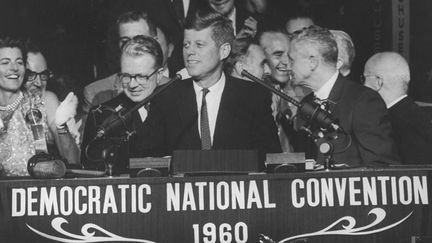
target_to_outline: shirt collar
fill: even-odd
[[[212,86],[208,88],[210,92],[210,94],[214,94],[218,93],[222,91],[225,85],[226,79],[226,78],[223,72],[219,80],[214,84]],[[194,80],[193,85],[196,95],[201,94],[201,90],[204,89],[200,86],[199,86]]]
[[[393,101],[387,105],[387,109],[391,108],[393,106],[406,97],[407,97],[407,94],[403,95]]]
[[[333,87],[337,79],[339,73],[337,70],[326,83],[316,92],[315,91],[315,96],[319,99],[323,100],[328,99],[328,98]]]

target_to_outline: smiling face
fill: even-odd
[[[10,92],[16,92],[20,87],[22,83],[24,78],[25,68],[25,64],[22,53],[20,49],[15,47],[9,48],[10,47],[0,48],[0,90]]]
[[[219,47],[211,36],[212,36],[212,31],[211,27],[209,27],[199,31],[191,29],[186,29],[185,34],[183,48],[183,55],[186,68],[190,76],[194,78],[195,81],[203,81],[214,78],[219,78],[222,71],[222,60],[228,56],[230,49],[227,51],[223,51],[225,43]]]
[[[48,71],[47,64],[47,63],[43,55],[39,52],[35,53],[31,52],[29,52],[27,56],[27,69],[33,72],[40,73],[46,71]],[[34,81],[27,81],[25,84],[26,89],[30,92],[37,91],[42,91],[46,90],[47,80],[41,80],[41,76],[37,75]]]
[[[138,56],[122,55],[121,62],[121,72],[126,73],[132,76],[137,75],[145,76],[149,77],[148,81],[140,84],[134,77],[129,83],[122,83],[123,90],[128,98],[134,102],[138,102],[142,101],[153,92],[157,85],[157,79],[159,74],[156,73],[150,77],[150,75],[156,70],[155,64],[155,60],[153,56],[149,54],[145,54]]]
[[[233,11],[234,7],[234,0],[209,0],[209,3],[212,8],[216,11],[226,16],[227,16]]]
[[[265,33],[261,38],[260,44],[264,49],[271,71],[272,78],[281,83],[285,83],[289,81],[290,77],[289,66],[288,54],[289,48],[289,41],[288,36],[282,33]]]

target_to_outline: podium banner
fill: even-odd
[[[432,209],[430,205],[432,198],[432,169],[394,169],[278,174],[199,177],[63,179],[55,180],[14,180],[0,181],[0,242],[113,242],[257,242],[261,239],[268,239],[263,242],[295,242],[306,238],[308,242],[388,242],[395,240],[408,243],[412,237],[432,235]]]

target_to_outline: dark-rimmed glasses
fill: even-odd
[[[143,39],[150,38],[151,38],[157,41],[158,39],[159,38],[155,35],[156,36],[139,35],[137,35],[131,38],[126,36],[122,37],[119,38],[120,48],[121,49],[123,49],[126,44],[127,43],[132,40],[135,40],[133,41],[138,42]]]
[[[51,78],[53,77],[53,73],[51,71],[47,70],[45,70],[41,72],[35,72],[31,70],[27,69],[26,72],[26,81],[32,81],[36,80],[37,76],[39,76],[41,81],[47,81]]]
[[[126,73],[118,73],[118,77],[119,77],[121,82],[123,85],[127,85],[134,79],[138,84],[143,85],[149,82],[149,80],[156,72],[157,74],[158,68],[151,73],[152,74],[147,75],[143,75],[139,74],[133,75]]]

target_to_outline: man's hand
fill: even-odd
[[[58,129],[62,127],[71,119],[76,115],[76,109],[78,104],[78,100],[76,96],[75,96],[73,92],[70,92],[67,96],[61,103],[57,109],[56,111],[55,118],[55,123]]]
[[[236,37],[237,39],[242,38],[249,36],[253,38],[254,38],[257,32],[257,27],[258,21],[254,18],[250,16],[250,17],[245,20],[243,28],[240,30]]]

